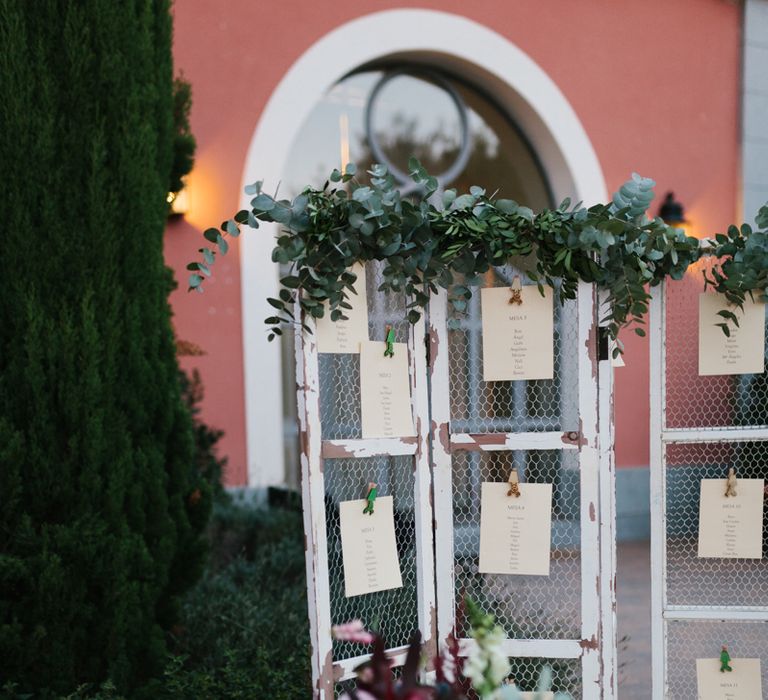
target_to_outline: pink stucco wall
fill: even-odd
[[[671,188],[685,204],[697,234],[705,235],[729,225],[737,215],[739,148],[740,6],[725,0],[648,0],[639,4],[604,0],[519,0],[421,1],[418,7],[456,13],[485,24],[502,34],[533,58],[555,81],[575,109],[595,147],[610,190],[614,189],[634,170],[657,180],[659,195]],[[184,221],[171,223],[166,234],[166,256],[183,285],[172,297],[177,334],[204,347],[206,357],[185,359],[183,365],[200,367],[206,387],[205,416],[210,423],[227,431],[221,449],[229,458],[228,483],[235,485],[246,481],[246,463],[239,263],[237,247],[218,265],[215,276],[203,296],[184,292],[185,264],[196,255],[202,228],[217,224],[236,210],[246,150],[266,100],[294,61],[314,42],[340,24],[366,13],[411,5],[401,2],[338,0],[332,3],[289,0],[271,3],[248,0],[177,0],[175,7],[175,67],[193,84],[192,126],[198,141],[198,153],[191,183],[192,206]],[[616,371],[617,459],[620,467],[648,463],[648,342],[627,336],[626,368]]]

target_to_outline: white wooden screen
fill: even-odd
[[[768,375],[698,376],[698,296],[703,290],[701,268],[711,263],[705,259],[697,270],[691,270],[683,280],[656,288],[651,308],[651,521],[653,700],[686,700],[697,696],[696,658],[718,658],[722,644],[728,646],[731,657],[761,657],[764,694],[768,685],[768,560],[766,549],[766,520],[763,524],[763,560],[697,558],[700,479],[725,478],[728,466],[736,466],[737,477],[768,479]]]
[[[380,264],[368,264],[369,331],[371,339],[384,340],[385,324],[392,324],[400,341],[408,341],[414,414],[418,430],[418,439],[361,440],[359,412],[359,360],[355,355],[318,355],[311,335],[298,336],[296,351],[309,600],[315,696],[328,699],[353,680],[355,667],[367,659],[357,647],[332,641],[330,626],[359,617],[367,624],[380,626],[396,664],[404,661],[404,649],[413,628],[422,630],[430,654],[455,631],[465,654],[470,644],[460,602],[465,592],[495,616],[507,632],[506,648],[512,660],[515,679],[525,689],[533,689],[541,664],[553,667],[556,688],[576,698],[615,698],[616,690],[614,491],[612,428],[612,372],[609,361],[599,361],[596,291],[582,283],[576,300],[555,308],[556,378],[548,381],[483,383],[480,295],[475,293],[464,316],[449,320],[446,293],[437,294],[430,303],[428,336],[423,321],[411,328],[405,321],[405,300],[378,293]],[[480,482],[506,480],[513,460],[524,480],[554,483],[554,499],[551,573],[550,577],[503,577],[477,574]],[[395,496],[397,539],[404,589],[344,599],[337,512],[339,501],[361,498],[370,479],[382,484],[380,494]],[[508,286],[515,271],[503,267],[488,276],[487,284]]]
[[[397,341],[408,343],[412,403],[418,438],[361,439],[358,355],[318,354],[313,335],[297,333],[296,358],[302,469],[302,482],[314,697],[329,700],[355,675],[354,669],[369,658],[358,645],[331,640],[331,626],[357,619],[379,629],[389,645],[388,653],[401,665],[412,631],[419,629],[428,648],[434,648],[435,615],[431,488],[428,441],[428,400],[424,321],[412,326],[406,322],[405,297],[379,293],[381,264],[367,265],[367,295],[369,302],[369,338],[384,341],[386,324],[393,326]],[[368,481],[378,482],[380,496],[393,496],[397,545],[404,587],[345,599],[338,514],[338,502],[364,498]],[[313,328],[312,319],[304,319]]]
[[[521,688],[533,691],[540,667],[547,663],[554,671],[555,688],[577,698],[615,698],[615,640],[612,429],[611,424],[611,362],[599,362],[595,290],[589,285],[581,284],[577,300],[555,306],[555,378],[550,381],[482,382],[482,333],[479,294],[474,294],[464,318],[450,319],[446,292],[436,296],[430,306],[430,353],[438,622],[438,640],[444,645],[452,634],[459,639],[465,654],[471,648],[468,626],[463,618],[461,600],[465,593],[494,615],[507,633],[506,650],[511,658],[515,680]],[[482,481],[505,481],[514,463],[525,481],[554,483],[551,576],[504,576],[478,574],[480,487]],[[486,284],[507,287],[517,272],[503,268],[489,275]],[[605,382],[602,393],[598,389],[599,379]]]

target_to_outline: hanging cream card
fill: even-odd
[[[402,580],[396,545],[392,496],[376,497],[373,514],[364,513],[367,504],[366,500],[343,501],[339,503],[340,527],[346,598],[354,596],[402,587]]]
[[[509,495],[509,483],[484,482],[481,486],[481,508],[479,566],[479,573],[526,575],[549,575],[550,567],[552,491],[552,484],[524,483],[519,484],[520,497]]]
[[[358,277],[352,287],[357,293],[346,290],[347,302],[352,308],[348,309],[340,308],[347,320],[331,321],[328,302],[324,302],[325,310],[324,316],[316,321],[316,329],[317,349],[319,353],[335,353],[358,354],[361,342],[368,341],[368,318],[365,265],[359,263],[352,266],[351,271]]]
[[[698,700],[758,700],[762,698],[761,667],[761,662],[759,658],[734,658],[729,661],[732,671],[720,671],[720,660],[716,658],[696,659],[698,694]]]
[[[736,496],[725,496],[728,482],[724,479],[705,479],[701,481],[699,522],[698,557],[705,558],[741,558],[762,559],[762,547],[764,484],[764,479],[747,479],[737,478],[736,489]]]
[[[416,436],[412,415],[410,396],[410,385],[407,344],[402,343],[393,343],[394,356],[388,358],[384,355],[386,343],[366,341],[360,344],[360,365],[362,438],[403,437]]]
[[[481,290],[481,301],[483,352],[483,380],[488,381],[500,381],[552,379],[554,359],[553,298],[551,288],[544,287],[545,295],[541,295],[536,286],[523,286],[520,293],[521,304],[510,303],[511,288],[501,287],[485,288]]]
[[[711,293],[701,293],[699,297],[699,376],[764,373],[765,339],[765,304],[746,298],[743,312],[735,307],[729,307],[724,296]],[[723,310],[732,311],[739,320],[739,326],[729,323],[730,336],[726,336],[722,329],[715,324],[727,322],[718,312]]]

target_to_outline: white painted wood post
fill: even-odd
[[[664,370],[665,366],[663,330],[665,307],[664,302],[666,283],[652,288],[649,319],[650,339],[650,468],[651,566],[651,604],[652,700],[663,700],[666,694],[665,679],[666,647],[665,628],[663,619],[664,595],[664,579],[665,523],[663,456],[662,432],[664,425]]]
[[[447,290],[441,289],[431,299],[429,309],[432,462],[434,485],[435,553],[437,581],[437,623],[439,645],[443,648],[455,627],[453,512],[453,476],[450,449],[451,432],[450,425],[449,366],[447,320]]]
[[[314,332],[310,335],[297,328],[295,334],[296,366],[299,430],[301,449],[301,472],[307,582],[307,590],[312,660],[313,695],[320,700],[328,700],[334,697],[329,575],[325,510],[325,494],[319,406],[319,383],[318,358]],[[314,319],[304,317],[297,302],[295,306],[295,317],[314,331]]]
[[[581,658],[584,700],[594,700],[613,697],[603,692],[601,669],[602,656],[601,609],[602,582],[600,540],[602,519],[601,512],[599,472],[600,466],[600,430],[598,408],[598,333],[596,303],[597,292],[592,285],[580,281],[577,300],[578,316],[578,339],[576,351],[578,358],[578,396],[581,431],[579,464],[581,487],[580,520],[581,526]]]
[[[608,344],[608,358],[599,359],[598,382],[600,509],[601,588],[600,592],[601,608],[602,687],[605,698],[616,698],[618,694],[618,649],[616,603],[617,554],[616,549],[616,496],[614,406],[614,368],[611,359],[612,347]],[[607,305],[607,294],[601,291],[598,295],[598,309],[605,309]],[[599,311],[597,322],[604,315]]]

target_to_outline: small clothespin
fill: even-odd
[[[510,473],[508,478],[509,488],[507,496],[511,496],[520,497],[519,480],[517,469],[513,467]]]
[[[385,338],[386,348],[384,352],[384,357],[394,357],[394,352],[395,334],[394,330],[391,325],[386,325],[386,331]]]
[[[731,666],[730,667],[731,658],[729,654],[727,646],[723,645],[721,650],[720,657],[720,672],[732,672],[733,670]]]
[[[728,475],[726,481],[726,486],[725,497],[737,497],[737,480],[735,474],[735,467],[729,467],[728,471]]]
[[[368,490],[365,498],[367,502],[366,506],[363,512],[365,514],[374,515],[374,506],[375,500],[377,496],[377,484],[374,482],[369,482],[368,486]]]
[[[511,295],[509,302],[509,304],[519,305],[523,305],[522,292],[522,286],[521,282],[520,277],[516,275],[513,279],[510,289]]]

